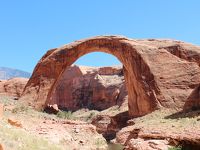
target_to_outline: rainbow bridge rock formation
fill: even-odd
[[[25,100],[35,107],[43,107],[48,104],[53,104],[55,103],[52,97],[55,91],[57,85],[62,78],[64,71],[79,58],[84,55],[93,52],[103,52],[111,54],[118,58],[124,66],[124,73],[128,95],[128,107],[130,116],[141,116],[163,107],[170,108],[183,108],[191,93],[200,82],[200,47],[179,41],[169,40],[159,40],[155,39],[139,40],[131,39],[120,36],[100,36],[78,41],[62,46],[62,47],[49,50],[41,59],[35,68],[33,73],[25,88],[21,99]]]

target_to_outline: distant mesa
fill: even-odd
[[[8,79],[17,77],[30,78],[31,74],[31,73],[20,70],[10,68],[4,67],[0,67],[0,80],[7,80]]]

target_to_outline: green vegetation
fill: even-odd
[[[95,115],[95,113],[94,112],[90,112],[89,116],[86,118],[87,121],[92,119]]]
[[[123,150],[124,148],[124,146],[120,144],[116,144],[110,143],[108,145],[108,150]]]
[[[11,149],[17,149],[21,150],[30,149],[59,149],[63,148],[63,145],[67,145],[65,141],[61,142],[56,146],[52,143],[47,141],[49,140],[44,137],[36,137],[30,133],[22,129],[16,128],[9,125],[5,119],[11,116],[14,116],[18,118],[17,120],[22,120],[27,117],[36,119],[45,119],[54,120],[52,119],[61,120],[58,118],[65,119],[76,120],[80,120],[90,122],[95,115],[102,114],[110,114],[114,115],[117,113],[124,111],[116,107],[112,107],[106,110],[102,111],[98,111],[85,109],[81,109],[77,111],[73,112],[69,111],[58,111],[57,115],[44,113],[45,112],[36,111],[30,107],[24,105],[18,101],[15,101],[9,98],[4,97],[0,97],[0,103],[3,103],[6,109],[9,109],[4,112],[4,120],[0,121],[0,140],[2,144],[6,146],[6,148]],[[130,120],[130,122],[134,122],[136,128],[142,128],[145,130],[152,130],[165,131],[169,128],[168,132],[181,132],[192,129],[198,129],[200,125],[200,116],[199,118],[200,111],[184,112],[177,112],[177,110],[161,109],[163,110],[157,110],[150,114]],[[94,146],[99,148],[105,146],[107,142],[100,139],[94,139],[92,142]],[[123,149],[121,145],[110,144],[108,147],[108,150],[119,150]],[[177,147],[172,147],[167,150],[179,150],[184,149],[179,146]]]
[[[69,119],[73,120],[74,119],[73,115],[71,111],[60,111],[55,115],[58,117],[64,119]]]
[[[28,107],[23,105],[17,105],[14,109],[13,108],[11,112],[17,114],[15,113],[23,112],[27,112],[28,111]]]
[[[180,146],[176,147],[172,147],[167,150],[182,150],[182,147]]]
[[[97,139],[95,142],[96,147],[99,148],[104,147],[106,145],[106,141],[105,141],[101,139]]]
[[[42,124],[41,120],[43,120],[46,124],[46,120],[54,122],[56,119],[58,122],[62,119],[80,119],[91,119],[96,113],[92,111],[82,110],[78,110],[77,112],[65,111],[60,111],[57,115],[44,113],[43,111],[37,111],[30,107],[25,105],[19,101],[16,101],[11,98],[7,97],[0,97],[0,103],[4,104],[5,111],[4,112],[4,116],[2,120],[0,120],[0,142],[4,147],[5,149],[14,150],[29,150],[27,149],[34,150],[66,150],[70,149],[68,136],[62,140],[56,137],[54,140],[51,135],[47,136],[42,134],[38,134],[40,131],[40,127],[36,134],[32,133],[32,128],[35,133],[35,124],[38,120]],[[102,136],[95,135],[92,139],[90,145],[83,145],[79,144],[73,146],[79,149],[83,149],[89,146],[102,148],[107,146],[106,141],[102,138],[98,138]],[[9,124],[7,119],[11,117],[22,123],[23,128],[18,128]],[[91,132],[91,135],[83,135],[89,140],[92,134]],[[75,139],[79,139],[79,133],[74,136]],[[78,115],[86,115],[83,117]],[[69,134],[70,132],[66,130]],[[74,132],[71,133],[73,135]]]

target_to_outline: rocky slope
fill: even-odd
[[[19,101],[15,101],[7,97],[6,100],[0,96],[0,146],[2,146],[4,150],[28,150],[26,149],[34,150],[38,150],[42,149],[47,150],[92,150],[98,150],[96,149],[106,150],[108,146],[107,145],[106,141],[101,134],[98,134],[95,126],[89,123],[81,121],[76,121],[70,120],[66,118],[62,119],[54,115],[49,115],[45,113],[36,111],[31,108],[25,106],[21,103]],[[4,114],[2,119],[1,115],[2,109],[1,104],[4,104]]]
[[[171,147],[179,147],[179,149],[198,150],[200,149],[200,131],[199,124],[200,126],[199,115],[200,111],[193,111],[185,113],[186,112],[178,112],[174,110],[167,109],[165,110],[159,110],[145,116],[132,119],[128,121],[129,125],[120,130],[116,135],[114,142],[120,143],[126,146],[126,149],[131,150],[156,150],[158,149],[163,150],[167,150]]]
[[[16,77],[30,78],[31,74],[27,72],[15,69],[8,68],[4,67],[0,67],[0,80],[5,80]]]

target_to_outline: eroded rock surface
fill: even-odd
[[[121,113],[120,113],[116,115],[112,116],[108,115],[98,115],[92,118],[92,122],[91,123],[96,126],[97,132],[103,135],[106,139],[107,140],[111,140],[115,138],[117,132],[121,130],[124,127],[128,125],[127,123],[128,119],[131,119],[128,116],[128,112],[123,112]]]
[[[170,146],[168,141],[166,140],[155,140],[153,139],[149,140],[151,139],[146,140],[138,138],[139,139],[132,139],[128,142],[126,150],[167,150],[172,146]]]
[[[198,85],[197,85],[195,89],[192,91],[187,100],[184,106],[184,110],[186,111],[193,110],[199,110],[200,108],[200,84]]]
[[[67,69],[80,57],[88,53],[97,51],[104,52],[114,55],[120,60],[124,67],[124,72],[128,93],[128,98],[129,114],[132,116],[141,116],[163,107],[170,108],[182,108],[193,90],[200,81],[200,69],[199,65],[200,55],[200,47],[190,44],[173,40],[158,40],[154,39],[140,40],[129,39],[125,37],[117,36],[99,36],[93,38],[81,40],[69,44],[62,47],[49,50],[42,58],[35,68],[32,76],[26,86],[22,99],[36,107],[44,107],[44,105],[49,103],[54,100],[52,98],[51,100],[52,94],[57,86],[57,83],[61,80],[66,69]]]
[[[24,88],[28,81],[28,78],[11,78],[13,79],[4,80],[0,80],[0,95],[13,96],[11,97],[19,98],[21,95],[24,89]]]
[[[106,109],[112,106],[119,104],[119,105],[124,101],[126,96],[127,96],[127,92],[125,86],[123,72],[121,67],[105,67],[99,68],[95,67],[77,66],[72,66],[65,70],[65,71],[60,78],[60,80],[56,83],[55,87],[50,96],[49,101],[45,103],[52,104],[56,104],[62,109],[72,110],[77,110],[81,108],[86,108],[100,110]]]

